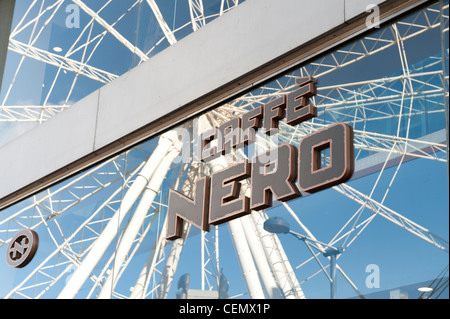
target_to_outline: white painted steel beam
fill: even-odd
[[[227,223],[232,241],[234,246],[246,285],[249,297],[253,299],[261,299],[265,298],[264,292],[259,278],[257,266],[254,261],[255,258],[262,269],[267,270],[266,266],[261,254],[254,256],[253,252],[261,253],[260,249],[257,252],[256,244],[250,247],[249,238],[253,235],[249,234],[246,235],[244,227],[239,219],[234,219]],[[224,157],[220,157],[207,163],[208,167],[210,168],[211,174],[224,168],[228,165]],[[199,131],[202,132],[206,130],[212,126],[207,117],[202,115],[199,119]],[[276,288],[276,284],[269,279],[265,278],[263,280],[266,285],[266,288]],[[265,274],[265,276],[271,276],[271,274]],[[269,291],[269,295],[271,295],[272,291]],[[253,259],[248,257],[252,255]],[[257,238],[253,237],[253,241]],[[216,141],[211,142],[215,143]]]
[[[221,5],[220,7],[219,16],[222,16],[226,10],[225,6],[225,2],[227,2],[229,8],[232,7],[237,6],[239,4],[239,0],[221,0]],[[230,4],[229,2],[231,2],[231,6]]]
[[[164,267],[161,276],[160,281],[155,293],[156,299],[166,299],[177,269],[182,251],[186,242],[185,238],[179,238],[173,242],[170,251],[166,257]],[[190,225],[186,223],[185,224],[183,231],[184,236],[187,237],[190,229]],[[148,282],[146,288],[148,288]],[[145,295],[141,296],[145,298]]]
[[[189,4],[190,14],[192,25],[193,30],[196,31],[200,28],[204,26],[206,24],[205,21],[203,6],[203,1],[201,0],[189,0]]]
[[[159,24],[159,25],[163,32],[166,38],[171,45],[175,44],[177,41],[175,36],[165,20],[163,16],[160,11],[158,6],[154,0],[147,0],[147,2],[154,14]]]
[[[167,218],[166,218],[157,240],[148,257],[141,271],[135,284],[131,290],[130,299],[144,299],[149,283],[152,278],[157,265],[160,258],[167,244],[166,238],[167,222]]]
[[[128,223],[120,238],[120,241],[116,250],[112,270],[106,279],[102,287],[102,289],[98,298],[101,299],[110,299],[115,286],[120,278],[119,273],[121,272],[121,268],[143,223],[148,212],[174,160],[179,154],[181,150],[181,142],[177,145],[173,146],[162,160],[157,164],[157,168],[151,178],[143,193],[135,212]]]
[[[244,216],[238,219],[241,224],[249,247],[256,266],[258,270],[265,291],[267,295],[268,299],[280,299],[284,298],[284,295],[280,289],[273,275],[272,270],[265,253],[261,242],[255,231],[253,223],[249,216]]]
[[[37,48],[14,39],[11,39],[9,43],[9,50],[36,60],[55,66],[73,73],[82,75],[102,83],[108,83],[119,77],[116,75],[105,71],[66,57]]]
[[[232,220],[227,223],[236,253],[248,292],[250,298],[261,299],[265,298],[256,266],[252,258],[247,258],[252,255],[252,253],[242,225],[240,221],[236,219],[237,220]],[[227,166],[228,165],[224,157],[221,157],[206,163],[210,169],[211,174]],[[198,129],[200,132],[204,131],[213,126],[205,115],[199,118],[198,123]]]
[[[266,293],[267,297],[272,299],[281,298],[304,298],[303,292],[283,248],[276,235],[267,233],[263,228],[261,218],[258,218],[259,212],[253,211],[250,215],[238,219],[242,226],[248,246],[250,250]],[[211,161],[212,169],[217,170],[227,165],[223,157],[216,160]],[[251,189],[248,183],[242,182],[242,192],[248,196]],[[208,125],[204,118],[201,122],[205,126],[201,131],[206,130]],[[215,126],[219,125],[212,114],[211,121]],[[217,115],[217,111],[212,113]]]
[[[238,257],[239,262],[247,289],[249,298],[256,299],[264,299],[265,297],[260,281],[258,277],[258,272],[255,264],[252,258],[249,258],[252,254],[246,237],[245,236],[244,230],[240,221],[235,219],[227,223],[235,250]]]
[[[420,238],[425,241],[442,250],[449,252],[449,245],[448,241],[435,234],[428,229],[420,225],[381,203],[346,184],[341,184],[332,188],[356,202],[363,205],[377,215],[381,216],[387,220]]]
[[[157,147],[150,157],[146,164],[138,175],[130,188],[125,195],[121,203],[120,208],[112,218],[87,255],[83,260],[80,266],[75,272],[57,298],[61,299],[70,299],[74,298],[99,261],[110,244],[117,235],[118,230],[123,220],[137,199],[141,194],[158,167],[158,165],[164,158],[167,154],[169,150],[178,139],[175,132],[169,131],[168,134],[161,136],[160,141]]]
[[[269,233],[263,229],[263,224],[267,217],[265,212],[253,212],[251,215],[259,240],[260,240],[272,270],[273,275],[275,278],[278,285],[286,299],[304,299],[305,296],[292,266],[277,235]]]
[[[140,59],[144,61],[148,60],[148,57],[137,47],[132,44],[121,34],[94,11],[86,5],[83,1],[79,0],[71,0],[78,6],[102,26],[120,42],[133,53],[139,56]]]
[[[141,299],[146,298],[149,294],[159,299],[166,298],[176,272],[185,243],[190,231],[191,225],[184,222],[183,237],[173,241],[166,241],[167,223],[167,215],[162,227],[157,242],[153,248],[132,290],[130,297],[132,299]],[[188,174],[187,179],[182,187],[182,193],[189,197],[193,196],[195,180],[199,175],[203,175],[201,166],[191,163]],[[171,246],[167,255],[164,250],[169,246]],[[160,273],[159,282],[155,273]],[[150,288],[151,281],[154,283]],[[158,265],[160,269],[157,269]]]

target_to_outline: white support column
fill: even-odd
[[[155,0],[147,0],[147,2],[154,14],[158,22],[158,23],[162,30],[166,38],[170,44],[171,45],[175,44],[177,41],[173,33],[173,32],[167,24],[162,15],[157,4],[156,4]]]
[[[49,64],[67,71],[82,75],[97,81],[104,83],[108,83],[118,78],[118,76],[114,74],[75,60],[68,57],[63,56],[37,48],[31,45],[19,41],[15,39],[10,39],[8,48],[9,50],[44,63]]]
[[[241,223],[247,224],[243,228],[245,231],[247,239],[264,285],[264,288],[269,298],[277,298],[282,297],[288,299],[301,299],[305,298],[304,294],[299,283],[292,267],[277,236],[266,232],[263,228],[263,222],[267,219],[264,212],[253,211],[250,216],[247,216],[240,219]],[[243,192],[250,197],[251,186],[244,182],[242,185]],[[248,217],[248,222],[244,220]]]
[[[91,273],[116,235],[121,223],[128,212],[142,192],[156,169],[158,165],[167,153],[177,136],[173,135],[177,133],[171,131],[161,136],[158,145],[141,171],[125,195],[118,211],[111,219],[79,267],[72,276],[57,298],[60,299],[69,299],[74,298],[77,293]]]
[[[205,231],[201,231],[201,241],[200,245],[201,255],[201,290],[205,290],[206,275],[206,271],[205,266],[206,268],[205,259],[206,240],[205,237],[206,233]]]
[[[259,235],[256,231],[256,225],[254,224],[251,216],[255,213],[253,211],[251,215],[244,216],[238,219],[242,225],[246,238],[261,279],[268,298],[273,299],[279,299],[284,297],[279,285],[277,284],[268,258],[267,257]],[[251,187],[249,183],[243,181],[242,186],[242,192],[247,196],[251,196]]]
[[[264,212],[253,212],[251,216],[257,233],[270,264],[275,278],[286,299],[304,299],[305,297],[294,271],[281,243],[276,235],[266,232],[263,228],[263,222],[265,221],[266,217]]]
[[[260,241],[259,238],[255,232],[254,225],[251,220],[249,216],[244,216],[237,220],[241,223],[241,224],[254,260],[263,284],[264,288],[269,299],[280,299],[284,297],[273,275],[272,270],[268,262],[267,258]]]
[[[219,240],[219,228],[220,227],[216,226],[214,228],[215,236],[214,234],[215,259],[215,265],[214,265],[216,269],[215,273],[217,274],[216,281],[217,288],[219,291],[220,275],[220,260],[219,255],[220,257]]]
[[[183,230],[183,236],[173,242],[170,251],[165,260],[165,263],[157,290],[155,298],[162,299],[166,298],[174,278],[183,249],[191,228],[191,224],[187,223],[184,223]],[[182,187],[182,193],[189,197],[193,198],[193,194],[195,182],[198,177],[204,175],[205,166],[195,163],[191,163],[186,181]],[[167,222],[167,216],[166,218],[166,224]]]
[[[181,143],[178,143],[178,145],[174,146],[159,164],[149,183],[144,191],[139,204],[135,212],[130,220],[121,237],[119,245],[116,252],[113,268],[103,285],[101,292],[98,298],[101,299],[110,299],[112,295],[112,292],[120,277],[119,278],[120,269],[128,254],[143,222],[155,198],[158,193],[166,175],[175,159],[179,154],[181,150]]]
[[[185,239],[187,238],[190,228],[190,224],[186,223],[184,225],[183,238],[180,238],[174,241],[172,245],[173,245],[168,256],[166,257],[166,261],[164,269],[161,277],[160,284],[157,290],[156,297],[158,299],[165,299],[171,286],[175,273],[177,269],[180,257],[185,244]]]
[[[254,259],[261,278],[263,282],[264,288],[269,298],[281,298],[279,297],[301,299],[305,297],[291,265],[286,255],[282,246],[277,237],[264,231],[261,222],[257,222],[259,216],[257,212],[252,212],[251,217],[247,216],[239,219],[239,222],[246,224],[242,228],[246,236],[246,243]],[[226,161],[222,157],[210,162],[212,172],[221,169],[227,165]],[[242,186],[243,191],[249,196],[250,186],[244,182]],[[210,127],[205,119],[199,124],[205,126],[200,129],[200,132]]]
[[[167,216],[163,227],[161,230],[158,241],[147,260],[132,291],[130,298],[135,299],[145,298],[145,295],[148,290],[150,281],[154,276],[157,264],[161,262],[161,257],[169,241],[165,240],[167,228]],[[190,231],[190,224],[184,223],[183,237],[173,242],[172,246],[165,260],[165,264],[156,293],[156,298],[165,298],[170,288],[176,270],[178,266],[179,259],[184,246],[184,243]],[[183,186],[183,193],[192,198],[192,194],[194,187],[193,185],[197,175],[200,174],[199,168],[195,164],[190,166],[188,177]]]
[[[135,285],[132,290],[130,295],[130,299],[144,299],[145,295],[148,285],[157,263],[167,243],[166,238],[167,218],[166,218],[160,233],[158,239],[149,255],[143,268],[140,273]]]
[[[235,219],[227,223],[233,243],[241,268],[248,291],[250,298],[257,299],[264,299],[265,297],[258,274],[247,239],[240,221]],[[207,163],[211,170],[211,174],[227,166],[228,165],[226,161],[223,157],[220,157]],[[211,125],[205,116],[201,116],[199,119],[199,128],[201,132],[211,127]]]
[[[219,12],[219,16],[222,16],[225,10],[225,0],[221,0],[220,10]],[[232,6],[234,7],[238,5],[239,4],[239,0],[231,0],[233,4]],[[229,9],[231,7],[229,4],[227,9]],[[227,3],[228,5],[228,0]]]
[[[255,299],[263,299],[265,298],[261,284],[259,280],[258,273],[252,257],[251,251],[248,244],[242,225],[239,220],[235,219],[227,223],[230,233],[239,261],[250,298]]]
[[[202,0],[189,0],[190,17],[191,17],[193,31],[197,30],[205,25],[205,20],[204,13],[203,4]]]
[[[219,257],[219,226],[211,226],[210,232],[202,231],[201,234],[201,290],[208,290],[212,289],[214,282],[218,288],[219,286],[220,268]],[[214,281],[210,281],[208,277],[214,277]]]

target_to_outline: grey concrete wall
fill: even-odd
[[[77,171],[133,144],[209,107],[220,100],[254,85],[269,75],[305,59],[363,30],[367,4],[383,4],[386,16],[417,4],[422,1],[412,0],[395,1],[373,0],[248,0],[232,11],[185,38],[86,98],[76,103],[72,107],[0,149],[0,208],[10,204]]]

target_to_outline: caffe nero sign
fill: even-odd
[[[183,222],[188,222],[204,231],[209,231],[210,225],[218,225],[250,213],[253,210],[259,210],[271,207],[273,199],[284,202],[301,196],[305,193],[314,193],[348,181],[354,172],[354,158],[353,131],[351,127],[343,123],[337,123],[305,136],[300,142],[298,148],[289,144],[281,144],[274,148],[245,160],[231,165],[195,181],[193,198],[188,197],[172,189],[169,191],[167,240],[173,240],[182,237]],[[317,93],[316,80],[311,77],[296,78],[296,89],[288,94],[275,99],[219,126],[202,132],[199,137],[197,153],[200,160],[206,163],[214,160],[233,151],[255,142],[257,130],[262,130],[263,134],[272,135],[278,131],[279,121],[284,119],[288,125],[294,126],[317,116],[317,108],[310,103],[310,98]],[[250,197],[240,193],[240,182],[248,178],[251,186]],[[323,166],[321,158],[326,151],[330,160]]]

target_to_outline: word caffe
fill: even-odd
[[[205,231],[209,231],[209,225],[217,225],[248,214],[253,210],[261,210],[272,206],[272,200],[287,201],[300,196],[304,193],[312,193],[349,181],[354,170],[353,131],[349,125],[337,123],[305,136],[300,142],[298,148],[289,144],[282,144],[270,150],[238,163],[226,167],[207,176],[200,178],[195,182],[194,193],[192,199],[171,189],[169,193],[167,239],[172,240],[182,237],[183,223],[188,222]],[[255,130],[262,129],[264,133],[270,135],[276,133],[279,121],[285,118],[287,125],[296,125],[317,116],[317,109],[309,103],[309,98],[316,94],[315,80],[309,77],[296,79],[296,84],[301,86],[285,96],[280,97],[227,122],[216,128],[210,129],[202,133],[199,138],[198,156],[204,162],[210,162],[231,151],[255,142]],[[241,183],[247,179],[250,185],[245,192],[241,192]],[[322,154],[329,153],[327,165],[322,165]]]

